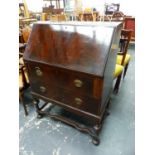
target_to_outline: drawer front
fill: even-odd
[[[33,91],[43,96],[60,102],[64,104],[81,110],[84,111],[97,115],[99,110],[100,101],[93,98],[86,96],[82,96],[84,95],[80,93],[82,92],[77,92],[79,93],[72,91],[72,92],[59,87],[51,87],[51,85],[43,83],[38,83],[31,85],[32,91]]]
[[[28,65],[29,70],[30,82],[33,83],[39,82],[43,82],[46,84],[50,84],[52,88],[53,87],[60,87],[66,89],[70,91],[80,92],[85,95],[92,96],[96,98],[98,98],[101,96],[99,95],[96,97],[96,89],[95,87],[96,83],[93,78],[83,74],[81,74],[77,72],[71,72],[60,69],[53,68],[45,65],[40,64],[38,65],[32,63]]]
[[[99,106],[100,104],[99,100],[97,100],[87,96],[84,96],[83,94],[75,92],[69,92],[65,90],[64,90],[62,94],[65,96],[62,98],[61,98],[60,102],[64,102],[63,103],[71,106],[81,110],[84,111],[94,114],[96,114],[97,115],[99,110]]]

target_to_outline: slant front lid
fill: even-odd
[[[65,23],[38,23],[34,24],[32,30],[25,53],[24,54],[24,59],[34,61],[64,68],[77,71],[83,72],[99,76],[103,76],[104,69],[110,49],[115,26],[108,26],[104,24],[98,24],[94,23],[88,24]]]

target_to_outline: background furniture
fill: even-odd
[[[19,34],[19,43],[24,43],[23,35],[22,34],[20,29]]]
[[[125,77],[127,70],[131,57],[131,55],[127,53],[128,51],[129,44],[131,40],[132,30],[130,30],[122,29],[121,32],[120,47],[120,52],[119,50],[117,58],[116,63],[123,66],[124,66],[124,72],[123,77]]]
[[[31,27],[29,26],[27,26],[21,29],[21,33],[24,43],[27,43],[29,37],[31,32]]]
[[[132,30],[132,32],[131,41],[135,41],[135,18],[133,17],[125,17],[124,25],[124,29]]]
[[[64,10],[65,4],[65,0],[43,0],[44,2],[48,2],[51,4],[48,6],[44,5],[46,6],[43,6],[43,13],[57,14],[61,14]],[[63,6],[62,9],[60,3],[63,2]]]
[[[119,2],[118,4],[112,3],[110,4],[106,4],[105,7],[105,15],[112,15],[115,11],[119,11],[120,6]]]
[[[120,84],[122,78],[123,70],[124,72],[124,67],[121,65],[117,64],[115,65],[114,78],[114,82],[116,79],[116,83],[115,81],[113,92],[117,94],[119,90]]]
[[[83,12],[79,13],[79,20],[82,21],[97,21],[98,15],[99,17],[99,12],[95,11],[91,11],[93,12]]]
[[[115,64],[118,48],[120,34],[122,27],[121,23],[99,23],[91,22],[89,24],[74,22],[70,23],[64,22],[60,23],[52,23],[48,24],[46,23],[34,24],[24,55],[24,60],[28,70],[31,88],[35,106],[39,117],[46,115],[50,117],[66,123],[81,131],[88,133],[92,138],[94,144],[99,144],[99,139],[98,134],[101,129],[104,117],[105,118],[107,105],[109,104],[111,92],[112,91],[113,75],[115,68]],[[43,110],[46,104],[41,107],[38,99],[42,99],[46,102],[53,103],[85,120],[85,124],[81,124],[74,120],[57,115],[49,113]],[[86,122],[88,122],[92,125],[88,127]]]
[[[50,18],[51,21],[56,21],[54,22],[59,21],[57,22],[62,21],[66,21],[67,19],[66,15],[62,14],[58,15],[60,14],[56,15],[51,15]]]
[[[19,99],[22,104],[23,104],[25,115],[28,115],[28,112],[26,107],[26,103],[24,101],[24,92],[29,86],[29,81],[26,68],[24,64],[23,58],[23,54],[25,50],[26,46],[25,39],[24,41],[23,36],[21,33],[20,36],[22,39],[18,41],[22,41],[20,42],[19,43]]]
[[[43,1],[45,4],[42,9],[42,19],[43,21],[46,20],[58,21],[62,21],[63,20],[59,18],[63,18],[60,16],[64,13],[64,9],[66,2],[65,4],[65,0],[43,0]],[[49,3],[47,7],[47,2],[49,2]],[[61,5],[62,3],[63,5],[63,6]]]
[[[23,0],[23,3],[19,3],[19,24],[20,28],[22,28],[26,25],[31,25],[29,24],[33,23],[37,21],[37,19],[31,16],[30,16],[27,5],[25,0]]]
[[[27,76],[26,78],[27,74],[26,76],[27,73],[25,71],[25,66],[23,65],[19,65],[19,99],[22,104],[23,104],[25,115],[28,115],[28,112],[26,106],[26,102],[25,104],[23,97],[24,99],[24,91],[29,87],[28,78]]]
[[[123,12],[119,11],[115,11],[112,15],[111,20],[114,21],[120,21],[124,22],[124,18],[125,14],[124,16]]]
[[[26,18],[30,18],[30,17],[27,5],[25,0],[23,0],[23,3],[19,3],[19,16],[25,17]]]

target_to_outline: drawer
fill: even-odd
[[[97,100],[93,98],[86,96],[85,96],[80,92],[77,93],[76,91],[69,91],[65,89],[58,87],[51,87],[49,84],[37,83],[32,85],[31,84],[32,91],[39,94],[43,96],[60,102],[71,107],[73,107],[81,110],[87,112],[97,115],[99,110],[100,104],[100,100]]]
[[[101,96],[101,94],[99,94],[101,91],[96,95],[96,81],[91,77],[87,75],[80,73],[76,72],[68,71],[61,69],[59,69],[41,64],[37,64],[37,65],[32,63],[28,65],[29,70],[30,82],[33,83],[39,82],[41,83],[50,84],[51,87],[60,87],[69,91],[81,92],[84,95],[93,96],[91,97],[100,98]],[[102,83],[97,85],[97,90],[98,88],[98,87],[102,86]]]
[[[86,96],[83,95],[79,93],[69,92],[64,92],[65,97],[61,99],[63,100],[60,102],[62,102],[73,107],[80,109],[80,110],[94,114],[96,114],[97,115],[99,111],[99,107],[100,103],[99,100],[97,100],[93,98]]]

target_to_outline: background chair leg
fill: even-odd
[[[116,93],[117,95],[118,92],[121,80],[122,75],[123,74],[119,75],[116,81],[114,88],[114,93]]]
[[[23,104],[24,110],[26,117],[28,114],[28,112],[25,104],[23,100],[23,93],[20,92],[19,95],[20,102]]]
[[[126,65],[124,69],[123,80],[125,78],[128,67],[129,63],[127,64]]]

